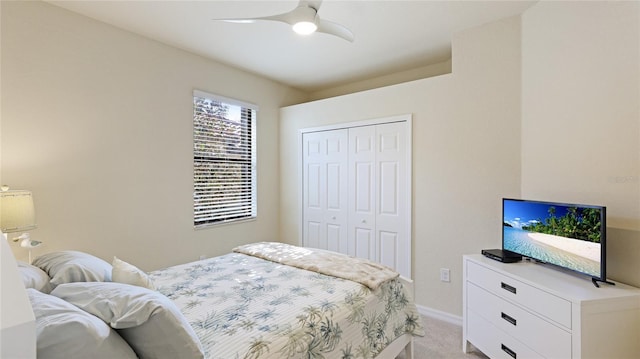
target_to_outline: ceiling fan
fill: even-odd
[[[284,13],[270,16],[253,18],[225,19],[216,19],[228,22],[241,23],[252,23],[259,20],[276,21],[283,22],[289,24],[296,33],[303,35],[308,35],[315,32],[320,32],[336,36],[351,42],[354,40],[354,34],[347,28],[340,24],[326,20],[320,19],[318,12],[323,0],[300,0],[298,6],[291,11]]]

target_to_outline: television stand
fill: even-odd
[[[600,358],[637,358],[640,351],[640,319],[640,289],[620,283],[597,288],[590,284],[590,276],[579,276],[527,261],[512,263],[502,263],[478,254],[463,256],[463,351],[469,351],[471,344],[490,358],[552,358],[575,359]]]
[[[606,280],[602,280],[592,277],[592,282],[595,287],[600,288],[599,284],[596,282],[602,282],[611,285],[615,285],[615,283],[611,281]]]

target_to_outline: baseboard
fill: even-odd
[[[450,323],[455,325],[462,326],[462,317],[458,316],[445,312],[424,306],[416,305],[418,312],[422,315],[432,318]]]

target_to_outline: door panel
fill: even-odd
[[[375,143],[375,139],[370,131],[361,127],[359,128],[350,129],[354,136],[356,142],[353,154],[360,154],[362,153],[373,154],[375,150],[374,143]]]
[[[335,225],[331,224],[327,224],[327,240],[325,249],[332,250],[330,251],[340,252],[340,244],[343,239],[341,236],[341,232],[344,226]]]
[[[385,265],[391,268],[396,268],[398,263],[397,262],[398,240],[399,240],[397,232],[390,232],[383,231],[379,232],[380,244],[380,263]]]
[[[379,206],[381,215],[392,215],[399,216],[398,209],[399,202],[398,190],[399,192],[398,170],[398,162],[381,162],[379,165],[380,169],[379,182],[380,186],[379,187],[380,191],[378,196],[380,205]]]
[[[327,166],[327,209],[331,210],[338,211],[342,210],[342,205],[343,199],[340,198],[343,177],[346,177],[340,172],[345,172],[345,168],[341,168],[340,163],[328,163]]]
[[[355,168],[354,172],[355,174],[355,211],[363,214],[372,215],[374,212],[373,198],[372,194],[374,190],[374,165],[370,162],[360,162],[354,164]]]
[[[307,246],[317,248],[318,246],[319,241],[322,224],[318,222],[308,221],[306,226]]]
[[[321,195],[321,187],[320,180],[321,170],[320,166],[316,163],[308,164],[308,171],[307,182],[305,183],[307,191],[307,203],[308,207],[317,209],[321,209],[320,197]]]
[[[375,247],[375,233],[371,229],[367,228],[360,228],[356,227],[355,232],[354,251],[353,256],[364,258],[370,258],[373,251]]]

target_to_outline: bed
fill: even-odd
[[[405,358],[413,357],[412,337],[425,335],[420,317],[413,301],[410,283],[391,270],[374,263],[331,252],[265,242],[238,247],[229,254],[145,273],[116,257],[111,265],[86,253],[67,251],[49,254],[35,260],[33,266],[43,271],[50,280],[24,279],[36,317],[38,332],[38,357],[65,358],[81,357],[84,352],[74,352],[69,342],[81,337],[84,345],[98,337],[94,348],[81,348],[93,358],[108,357],[181,358],[233,359],[238,358],[367,358],[392,359],[405,350]],[[59,343],[63,328],[49,319],[51,304],[47,301],[55,301],[56,305],[88,316],[84,321],[99,319],[75,333],[65,327],[64,343]],[[105,326],[88,339],[85,331],[88,326],[100,326],[101,321]],[[71,261],[73,270],[64,270]]]

